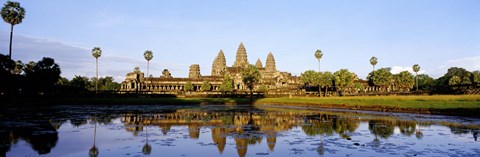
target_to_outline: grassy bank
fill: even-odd
[[[432,96],[380,96],[358,97],[306,97],[284,98],[271,98],[259,99],[254,103],[261,104],[274,104],[297,105],[312,105],[320,107],[324,106],[329,107],[333,105],[339,105],[347,107],[358,107],[377,106],[392,107],[401,108],[424,109],[452,109],[463,108],[467,109],[472,108],[480,108],[480,95],[434,95]]]
[[[7,100],[7,105],[14,106],[20,105],[25,106],[37,106],[41,105],[45,106],[58,105],[182,105],[225,104],[229,105],[242,104],[270,105],[300,106],[322,108],[333,108],[355,110],[363,110],[387,112],[402,112],[411,113],[434,114],[462,115],[469,116],[480,116],[480,95],[436,95],[432,96],[380,96],[358,97],[304,97],[282,98],[265,98],[255,99],[251,102],[246,98],[31,98],[13,99]]]

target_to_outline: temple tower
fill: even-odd
[[[242,68],[245,67],[248,63],[246,50],[243,44],[243,42],[241,42],[237,51],[236,55],[236,59],[234,63],[233,67],[238,67]]]
[[[224,54],[222,50],[220,50],[212,65],[212,76],[223,76],[225,74],[226,68],[226,60]]]
[[[276,71],[276,69],[275,60],[273,55],[272,52],[269,52],[268,56],[267,56],[265,69],[270,72]]]
[[[260,59],[261,58],[257,59],[255,66],[260,69],[263,68],[263,65]]]
[[[201,76],[200,72],[200,68],[199,64],[192,64],[190,67],[189,74],[189,78],[200,78]]]

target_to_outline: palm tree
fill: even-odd
[[[418,90],[418,76],[417,78],[418,74],[419,70],[420,70],[420,66],[418,64],[414,64],[412,68],[415,73],[415,77],[416,87],[417,92]]]
[[[96,74],[95,89],[96,93],[98,90],[98,59],[102,54],[102,50],[98,47],[94,47],[92,50],[92,55],[96,60]]]
[[[149,62],[153,57],[153,52],[149,50],[148,50],[144,52],[144,57],[147,61],[147,78],[149,75]]]
[[[373,71],[375,71],[375,66],[378,62],[377,63],[377,59],[374,55],[370,60],[370,63],[373,67]]]
[[[7,1],[1,11],[1,15],[4,21],[10,24],[11,25],[10,40],[9,55],[9,59],[11,59],[12,47],[13,27],[14,25],[19,24],[20,24],[25,16],[25,12],[24,8],[21,7],[19,2],[17,2]]]
[[[315,57],[318,61],[319,71],[320,73],[320,59],[322,58],[323,54],[321,50],[319,49],[317,49],[314,55],[315,55]]]

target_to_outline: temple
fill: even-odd
[[[160,77],[145,77],[143,72],[137,71],[127,73],[126,77],[121,86],[121,91],[127,92],[132,91],[141,91],[162,94],[160,93],[178,94],[185,91],[185,85],[190,82],[193,86],[193,91],[200,91],[201,84],[206,81],[210,84],[211,89],[207,91],[219,91],[220,86],[224,80],[225,76],[229,76],[233,81],[233,91],[247,91],[247,87],[243,84],[241,72],[249,63],[246,49],[243,43],[240,43],[236,55],[234,63],[231,67],[227,67],[225,53],[220,49],[212,64],[211,76],[202,76],[200,72],[201,69],[199,64],[193,64],[190,66],[188,78],[178,78],[172,77],[171,73],[166,68]],[[298,77],[294,76],[287,72],[282,72],[277,70],[274,56],[272,52],[268,52],[264,67],[260,59],[257,60],[255,65],[259,70],[261,74],[261,78],[259,82],[255,87],[255,91],[269,92],[273,93],[290,92],[299,90],[300,82]]]

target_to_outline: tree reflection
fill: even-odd
[[[145,136],[146,138],[145,142],[146,140],[146,142],[142,148],[142,153],[145,155],[149,155],[151,153],[151,149],[152,149],[150,145],[148,143],[148,126],[145,127],[146,132]]]
[[[375,120],[370,120],[369,123],[369,131],[375,135],[375,139],[378,140],[378,136],[385,139],[389,138],[394,132],[394,124],[392,121],[386,120],[377,119]]]
[[[96,146],[96,129],[97,123],[98,122],[94,121],[94,136],[93,145],[90,149],[89,152],[89,156],[92,157],[97,157],[99,153],[98,148]]]

